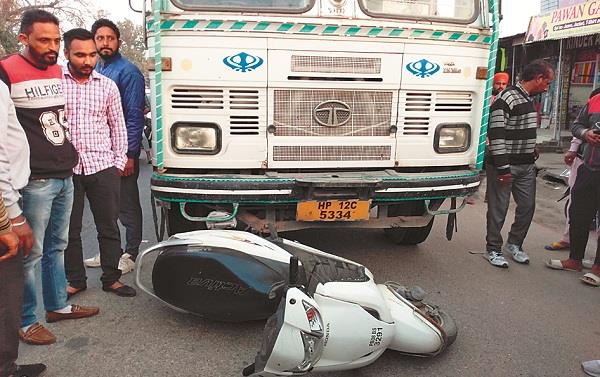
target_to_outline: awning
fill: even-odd
[[[537,16],[531,18],[526,38],[526,43],[548,40],[595,34],[600,32],[600,0],[593,0],[565,7]]]

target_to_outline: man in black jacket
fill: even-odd
[[[577,177],[571,191],[571,202],[569,210],[569,218],[570,254],[568,259],[562,260],[551,260],[546,264],[550,268],[575,271],[581,271],[583,259],[589,235],[589,226],[600,206],[600,93],[589,99],[587,104],[580,112],[571,129],[573,136],[584,141],[583,165],[577,169]],[[594,264],[590,272],[586,274],[580,279],[585,283],[595,286],[600,286],[600,243],[598,243]]]

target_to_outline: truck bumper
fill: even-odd
[[[429,173],[401,173],[390,170],[385,171],[312,173],[268,173],[262,176],[250,175],[209,175],[153,174],[151,181],[152,193],[156,199],[169,202],[258,204],[278,204],[295,203],[307,200],[352,199],[371,199],[373,203],[380,203],[409,200],[441,199],[451,197],[465,197],[477,191],[480,184],[479,172],[472,170],[465,170]]]

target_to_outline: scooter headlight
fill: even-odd
[[[321,337],[323,336],[323,325],[322,320],[320,314],[316,308],[308,303],[304,301],[302,301],[312,334],[317,335]]]
[[[315,307],[304,301],[302,301],[309,324],[311,332],[310,333],[302,331],[300,332],[304,347],[304,359],[297,367],[288,371],[293,373],[310,371],[319,360],[322,355],[324,342],[323,335],[323,324],[320,313],[318,311]]]

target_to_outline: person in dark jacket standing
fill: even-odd
[[[14,218],[13,227],[17,234],[26,229],[33,238],[31,253],[24,258],[25,280],[20,335],[22,341],[31,344],[42,345],[54,343],[57,338],[39,322],[37,316],[37,296],[35,266],[41,261],[42,294],[47,322],[95,316],[99,310],[95,307],[84,307],[67,304],[66,282],[64,264],[64,251],[67,246],[69,221],[73,200],[72,168],[78,163],[78,155],[69,138],[69,125],[64,113],[65,100],[61,81],[62,73],[57,61],[60,42],[59,22],[55,16],[43,10],[35,9],[25,12],[21,20],[19,40],[25,47],[21,53],[12,55],[0,61],[0,79],[10,88],[10,95],[14,103],[18,120],[26,134],[31,153],[29,159],[31,174],[25,176],[27,184],[21,191],[23,202],[22,213],[12,213],[18,206],[9,205],[9,215]],[[16,174],[28,174],[21,168],[15,166]],[[12,144],[18,142],[14,140],[6,144]]]
[[[508,264],[503,255],[503,251],[512,255],[513,260],[519,263],[529,263],[529,256],[521,249],[534,215],[535,206],[536,174],[535,161],[537,157],[536,145],[537,115],[532,98],[532,96],[546,91],[554,77],[554,71],[551,65],[543,60],[535,60],[524,68],[521,80],[516,86],[510,86],[498,95],[491,107],[488,133],[490,157],[486,168],[488,209],[487,214],[486,257],[493,266],[507,268]],[[506,245],[502,246],[503,242],[501,232],[508,209],[511,193],[517,205],[514,222],[511,227]]]
[[[589,234],[589,228],[593,218],[600,207],[600,93],[588,99],[586,106],[582,109],[571,128],[573,136],[584,142],[583,163],[577,170],[577,177],[571,191],[571,202],[569,210],[569,218],[570,254],[568,259],[562,260],[551,260],[547,262],[547,266],[554,269],[577,271],[581,271]],[[585,274],[581,279],[585,283],[595,286],[600,286],[600,238],[591,272]]]
[[[120,93],[122,106],[126,124],[128,141],[127,162],[124,170],[121,175],[121,196],[119,219],[126,231],[126,244],[125,251],[119,262],[119,268],[123,273],[132,272],[142,238],[142,212],[137,181],[139,176],[139,160],[144,122],[145,92],[145,80],[140,70],[119,53],[120,42],[120,32],[117,26],[111,21],[107,19],[99,19],[93,24],[91,29],[99,56],[96,67],[96,71],[110,78],[116,83]],[[87,267],[100,267],[99,255],[92,258],[84,260]]]

